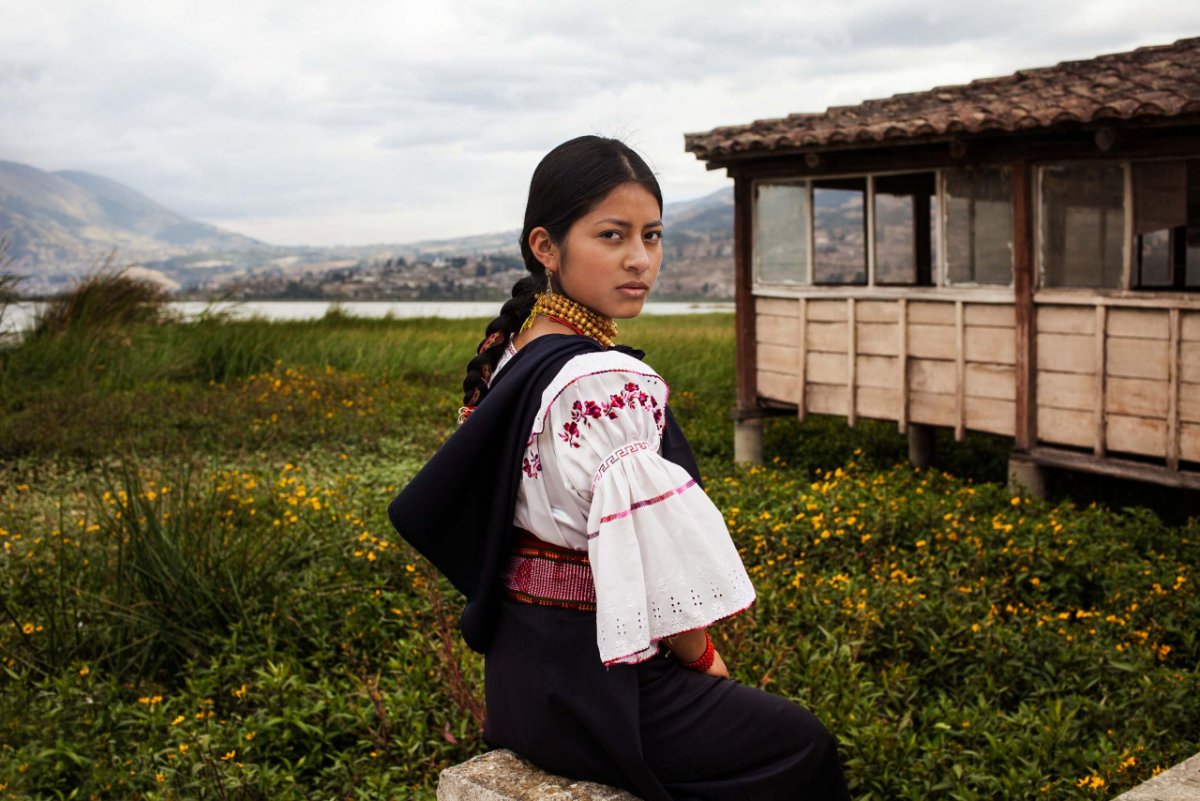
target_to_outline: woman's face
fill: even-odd
[[[556,246],[545,236],[537,239],[538,228],[531,235],[531,246],[544,265],[556,275],[555,282],[569,297],[599,313],[614,318],[628,319],[638,315],[657,277],[662,259],[662,238],[663,226],[658,202],[648,190],[636,183],[625,183],[613,189],[598,206],[572,224],[560,246]]]

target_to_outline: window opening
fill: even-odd
[[[1134,225],[1134,288],[1154,290],[1200,290],[1200,160],[1184,161],[1136,162],[1131,165],[1133,190]]]
[[[877,176],[874,180],[875,284],[933,285],[934,241],[933,225],[936,202],[936,181],[934,172]]]
[[[945,204],[944,233],[946,245],[947,281],[953,284],[1011,285],[1013,281],[1012,214],[1012,173],[1008,166],[980,166],[948,169],[944,173],[944,200]]]
[[[1042,285],[1050,287],[1120,287],[1124,262],[1124,167],[1120,162],[1047,165],[1041,172],[1041,223]]]
[[[865,285],[867,281],[866,237],[866,177],[826,179],[813,181],[813,230],[814,248],[813,281],[819,284],[854,284]]]
[[[759,182],[755,184],[754,199],[753,265],[755,281],[762,283],[808,283],[810,279],[808,242],[810,226],[808,191],[807,182]]]

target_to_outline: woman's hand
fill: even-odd
[[[715,652],[713,664],[705,671],[705,675],[709,675],[729,679],[729,672],[719,652]]]

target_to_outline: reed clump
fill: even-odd
[[[11,245],[11,241],[9,237],[3,235],[0,239],[0,326],[2,326],[9,306],[18,300],[19,295],[16,289],[23,277],[7,272],[12,263],[12,258],[8,255]]]
[[[124,330],[134,326],[160,323],[171,318],[168,303],[170,297],[166,289],[152,282],[131,276],[127,270],[114,268],[111,257],[101,268],[86,277],[70,290],[50,300],[36,317],[32,330],[32,336],[59,335],[84,332],[91,334]]]

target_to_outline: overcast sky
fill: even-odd
[[[1200,2],[1193,0],[792,0],[525,2],[366,0],[206,0],[202,3],[165,0],[1,0],[0,5],[0,158],[48,169],[84,169],[125,183],[183,214],[276,244],[364,244],[467,235],[519,227],[531,169],[550,147],[581,132],[620,136],[642,153],[659,175],[667,201],[695,198],[729,182],[683,151],[683,133],[828,107],[1200,35]]]

